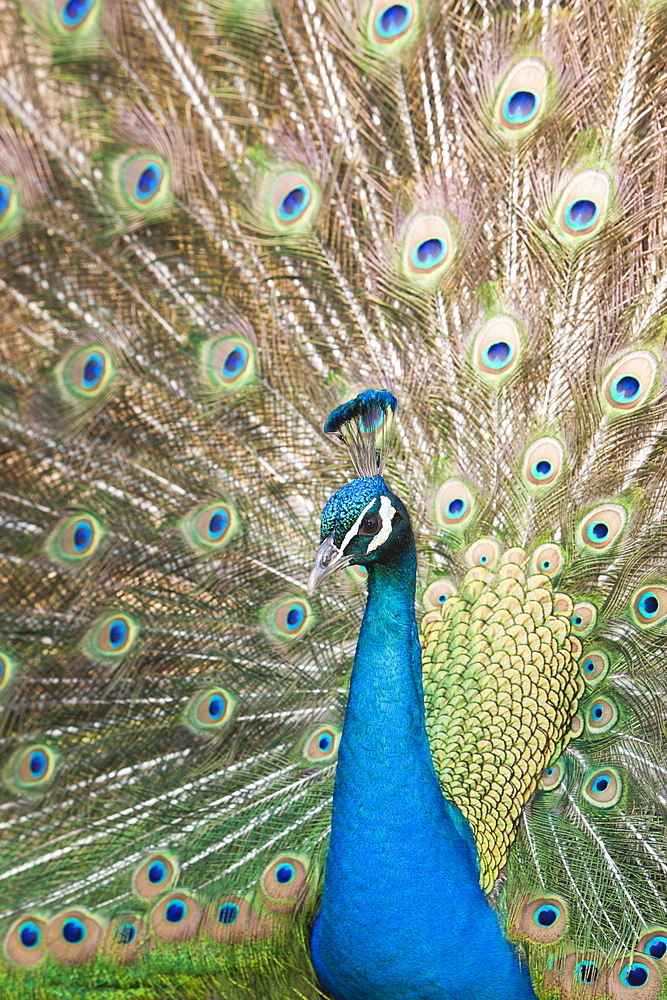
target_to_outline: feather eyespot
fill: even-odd
[[[491,570],[496,564],[500,556],[500,545],[494,539],[488,538],[483,538],[472,544],[466,552],[464,557],[467,565],[471,567],[480,566]]]
[[[87,559],[96,552],[104,535],[104,529],[98,520],[92,515],[79,514],[68,518],[56,528],[49,541],[48,547],[51,555],[56,559],[67,562],[76,562]]]
[[[392,47],[399,43],[403,43],[409,38],[417,24],[418,14],[417,0],[403,0],[399,2],[389,3],[385,0],[376,0],[370,6],[368,16],[368,29],[370,40],[385,49]]]
[[[9,210],[13,193],[12,188],[8,182],[4,181],[0,181],[0,223]]]
[[[444,274],[452,262],[454,254],[454,238],[450,227],[443,215],[425,214],[416,215],[408,225],[401,241],[401,257],[403,273],[407,277],[428,286],[434,286]]]
[[[115,919],[109,923],[104,936],[103,950],[107,958],[119,965],[127,965],[141,955],[148,936],[148,929],[146,923],[137,915],[127,915]]]
[[[153,212],[158,208],[162,208],[170,198],[170,174],[167,162],[156,154],[139,154],[126,160],[121,171],[121,181],[123,193],[128,206],[136,210]]]
[[[280,232],[293,231],[301,231],[310,226],[319,205],[319,194],[311,179],[304,173],[293,170],[286,170],[275,175],[270,182],[267,195],[267,205],[274,228]]]
[[[545,769],[540,781],[540,788],[545,791],[551,791],[560,786],[564,777],[564,768],[559,762],[555,762]]]
[[[63,369],[62,383],[64,388],[68,393],[76,398],[86,400],[99,397],[107,388],[115,373],[111,356],[107,350],[100,345],[92,345],[77,350],[66,362]]]
[[[663,928],[658,927],[652,929],[641,937],[638,946],[638,951],[658,961],[664,959],[667,954],[667,931]]]
[[[49,785],[55,774],[59,755],[54,749],[44,744],[35,744],[19,750],[11,759],[7,773],[8,778],[15,787],[27,793],[41,792]]]
[[[523,468],[523,474],[530,486],[539,489],[552,485],[558,479],[563,467],[564,452],[562,444],[554,438],[546,437],[536,441],[528,448],[524,457]]]
[[[293,640],[303,635],[314,623],[314,616],[309,602],[301,598],[287,598],[268,608],[266,614],[267,623],[273,634],[282,639]]]
[[[152,855],[143,862],[135,872],[133,878],[133,888],[136,894],[143,898],[152,899],[161,895],[171,887],[178,877],[178,868],[174,859],[165,853]]]
[[[191,939],[196,934],[201,918],[201,909],[196,899],[187,893],[179,892],[168,896],[156,904],[151,913],[151,926],[157,938],[169,942],[181,942]]]
[[[625,509],[621,505],[611,504],[599,506],[589,513],[579,526],[579,538],[580,544],[587,548],[595,550],[603,550],[609,548],[618,539],[624,528],[627,517]]]
[[[308,871],[309,865],[307,859],[299,855],[284,854],[269,864],[262,874],[259,885],[262,902],[268,909],[278,912],[292,911],[303,899],[308,891]]]
[[[596,962],[589,960],[579,961],[575,966],[573,978],[576,983],[583,984],[592,984],[597,982],[600,976],[600,969]]]
[[[530,567],[533,572],[551,577],[556,576],[563,568],[565,560],[561,548],[555,543],[549,542],[541,545],[536,548],[531,556]]]
[[[544,112],[546,101],[549,78],[548,67],[539,59],[530,56],[516,64],[506,76],[500,89],[496,104],[496,120],[503,130],[515,134],[525,132],[535,125]]]
[[[589,602],[579,602],[572,608],[571,625],[571,630],[578,635],[585,635],[593,629],[597,620],[597,610],[595,606]]]
[[[564,234],[570,237],[579,238],[592,235],[598,231],[605,219],[611,195],[611,180],[603,170],[594,169],[581,172],[567,186],[560,199],[556,213],[556,220]]]
[[[440,609],[448,599],[455,596],[457,592],[455,586],[451,580],[444,578],[433,581],[426,589],[422,599],[423,605],[427,611],[436,610]]]
[[[658,361],[650,351],[636,351],[623,357],[615,363],[604,380],[602,390],[603,400],[613,412],[633,412],[644,404],[649,398],[657,376]]]
[[[663,991],[663,985],[662,976],[658,965],[654,964],[654,960],[646,954],[640,957],[635,952],[616,961],[610,973],[607,989],[612,1000],[620,1000],[625,997],[638,996],[642,1000],[657,1000]]]
[[[582,796],[591,804],[600,808],[610,808],[617,804],[621,796],[622,790],[622,784],[619,773],[613,768],[597,768],[589,777],[582,789]]]
[[[593,734],[606,732],[613,727],[618,720],[619,716],[619,712],[617,706],[608,698],[601,697],[594,700],[588,709],[586,717],[586,722],[588,730]]]
[[[568,910],[564,901],[557,897],[548,897],[540,896],[528,900],[521,906],[512,922],[512,936],[519,940],[526,940],[541,944],[550,944],[560,939],[567,930]]]
[[[204,924],[207,934],[214,940],[224,942],[234,942],[239,941],[251,934],[257,922],[253,920],[253,911],[247,899],[235,893],[227,893],[212,904],[207,910],[204,917]]]
[[[221,499],[216,502],[209,503],[190,512],[182,522],[182,530],[187,541],[196,549],[203,552],[208,552],[221,549],[228,545],[241,529],[241,523],[235,508],[227,501]]]
[[[607,674],[610,663],[608,655],[604,652],[600,650],[594,650],[585,654],[580,661],[580,668],[582,675],[587,683],[591,684],[597,682]]]
[[[13,963],[25,967],[33,966],[42,960],[46,954],[46,945],[45,934],[47,923],[42,917],[36,914],[25,914],[11,926],[5,938],[4,945],[5,954]]]
[[[232,721],[238,700],[223,688],[212,688],[198,694],[191,702],[187,711],[188,725],[197,732],[218,732]]]
[[[648,627],[657,625],[664,621],[667,616],[667,587],[659,585],[644,587],[633,597],[632,608],[635,619],[640,626]]]
[[[520,358],[521,338],[518,323],[511,317],[504,314],[497,314],[487,321],[477,335],[473,353],[475,363],[480,372],[488,378],[497,381],[509,376],[516,368]]]
[[[438,490],[435,500],[435,514],[439,524],[445,528],[461,529],[471,520],[475,508],[473,495],[465,483],[459,479],[453,478],[444,482]]]
[[[91,658],[119,659],[125,656],[134,645],[139,633],[139,624],[128,615],[123,613],[113,613],[105,616],[98,625],[93,628],[86,639],[84,649]]]
[[[303,744],[302,756],[310,763],[329,763],[336,759],[340,737],[340,730],[332,726],[321,726],[308,734]]]
[[[17,664],[13,657],[4,651],[0,650],[0,693],[8,687],[15,673]]]
[[[78,909],[71,909],[58,914],[48,925],[45,936],[48,949],[52,956],[61,964],[72,965],[86,964],[96,952],[102,929],[99,923],[85,911]]]
[[[56,0],[55,7],[59,22],[66,32],[73,32],[82,26],[88,18],[96,4],[96,0]]]
[[[234,337],[227,337],[214,340],[204,345],[202,360],[204,370],[207,379],[211,385],[229,392],[236,391],[251,381],[254,377],[255,363],[255,352],[252,344],[244,338]]]
[[[0,238],[11,234],[19,217],[19,197],[17,188],[15,182],[10,178],[0,175]]]

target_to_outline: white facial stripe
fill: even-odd
[[[381,500],[379,514],[382,521],[382,526],[377,535],[373,536],[366,550],[367,553],[374,551],[388,539],[392,530],[392,524],[396,511],[388,497],[382,495]]]
[[[353,525],[349,530],[341,542],[340,551],[345,552],[346,547],[351,540],[357,535],[360,525],[370,508],[374,506],[375,502],[373,498],[361,513]]]

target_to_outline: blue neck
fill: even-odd
[[[337,1000],[438,1000],[474,997],[478,1000],[534,1000],[527,975],[503,935],[480,887],[472,837],[462,814],[443,798],[431,759],[424,719],[420,648],[414,610],[416,560],[413,542],[392,565],[373,565],[369,570],[368,599],[358,643],[339,754],[333,804],[332,826],[321,911],[312,933],[313,964],[324,988]]]

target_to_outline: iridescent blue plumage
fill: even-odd
[[[322,547],[326,559],[319,578],[352,559],[368,569],[368,600],[358,640],[336,774],[330,847],[327,858],[322,905],[312,933],[312,958],[321,983],[338,1000],[435,1000],[475,996],[478,1000],[516,1000],[533,996],[528,975],[503,935],[482,890],[471,831],[459,810],[444,799],[433,765],[425,727],[420,646],[415,615],[416,551],[408,513],[380,476],[347,482],[327,503],[322,516]],[[347,421],[371,423],[377,411],[377,395],[368,391],[334,412],[325,428],[341,430]]]

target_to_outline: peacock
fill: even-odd
[[[12,1000],[656,1000],[667,997],[667,397],[665,393],[667,10],[662,0],[512,0],[0,0],[0,941],[0,997]]]

